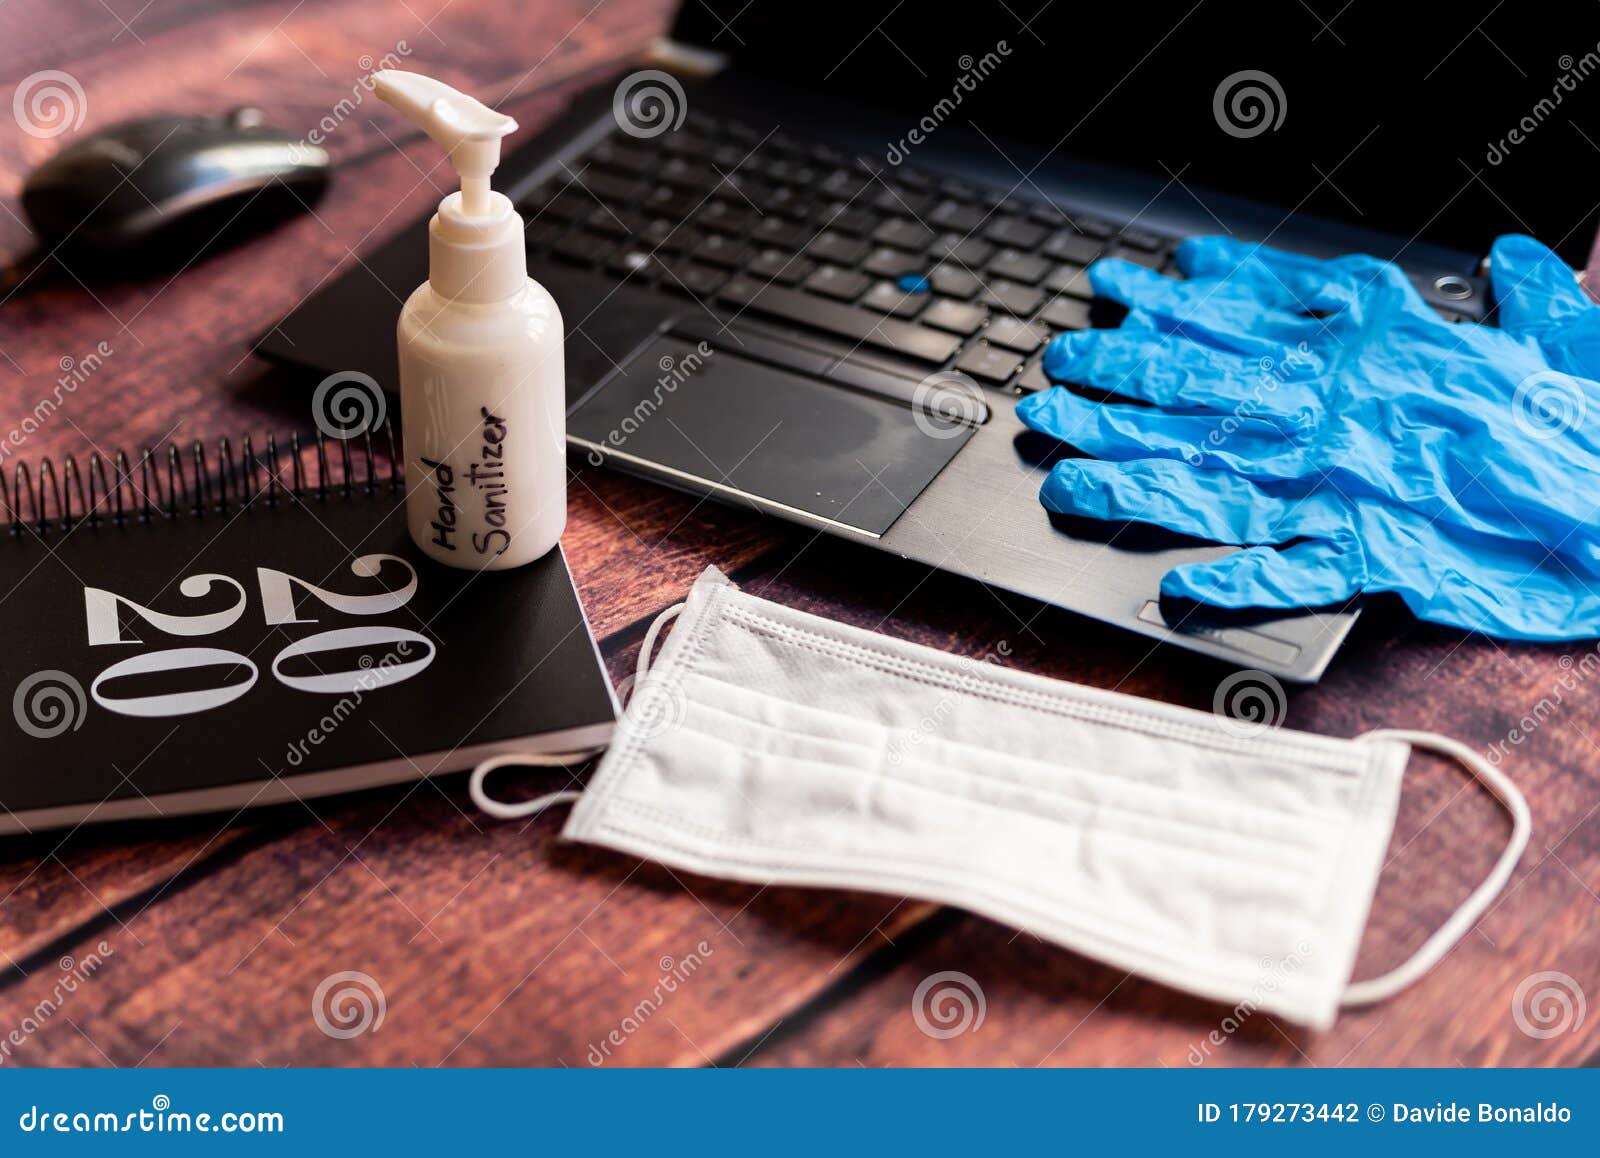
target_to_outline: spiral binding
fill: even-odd
[[[97,451],[89,454],[86,470],[69,454],[59,468],[50,456],[38,460],[37,470],[22,460],[8,472],[0,469],[0,506],[13,536],[29,528],[40,534],[108,521],[120,524],[131,519],[142,521],[243,510],[262,504],[273,508],[286,499],[327,498],[331,490],[345,497],[358,490],[371,495],[383,489],[398,493],[404,482],[393,426],[386,422],[377,430],[347,439],[332,439],[338,450],[330,457],[329,436],[317,435],[310,469],[300,434],[290,435],[286,463],[280,460],[278,439],[269,434],[259,456],[249,435],[242,439],[237,453],[227,437],[214,444],[219,467],[212,471],[204,442],[197,440],[184,450],[174,443],[163,448],[144,447],[135,458],[118,449],[109,459]]]

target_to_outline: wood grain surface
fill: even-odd
[[[1290,693],[1287,724],[1342,737],[1385,725],[1440,730],[1484,751],[1522,728],[1503,763],[1532,803],[1534,843],[1493,911],[1425,981],[1389,1003],[1346,1013],[1329,1033],[1307,1033],[1261,1013],[1228,1027],[1228,1012],[967,914],[894,898],[720,883],[557,841],[558,818],[497,825],[475,813],[460,777],[242,815],[46,834],[0,845],[0,1034],[36,1022],[0,1064],[493,1065],[1536,1065],[1580,1063],[1600,1056],[1600,1015],[1553,1037],[1524,1033],[1512,1009],[1519,985],[1538,972],[1564,972],[1600,1003],[1600,689],[1584,682],[1586,647],[1512,646],[1431,628],[1380,602],[1365,616],[1322,684]],[[372,99],[329,134],[338,180],[313,214],[178,273],[91,282],[46,261],[0,302],[0,419],[26,414],[57,379],[60,360],[109,344],[107,364],[28,440],[21,457],[250,431],[311,430],[307,382],[252,358],[249,344],[273,321],[438,200],[437,151]],[[403,49],[405,64],[499,100],[532,133],[582,87],[637,56],[668,19],[665,0],[561,0],[527,5],[479,0],[330,0],[316,4],[12,0],[0,6],[0,97],[40,69],[68,70],[87,94],[86,131],[141,113],[259,106],[278,124],[309,126],[338,105],[374,61]],[[715,563],[757,594],[964,655],[1002,655],[1006,665],[1209,710],[1223,667],[1051,609],[995,595],[965,581],[574,463],[566,551],[613,677],[628,673],[648,618],[680,598],[701,568]],[[1483,875],[1506,836],[1503,814],[1451,766],[1415,759],[1357,971],[1368,976],[1404,958]],[[32,243],[16,202],[23,176],[62,143],[10,130],[0,130],[0,254],[27,270]],[[919,982],[940,970],[966,973],[983,993],[982,1023],[951,1038],[923,1033],[911,1005]],[[312,1005],[320,982],[349,970],[369,975],[385,996],[382,1026],[353,1038],[328,1034]],[[61,973],[94,960],[99,969],[47,1018],[36,1015]]]

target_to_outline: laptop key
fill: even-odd
[[[813,199],[802,191],[789,187],[779,187],[771,191],[763,200],[762,207],[769,213],[776,213],[788,218],[803,219],[808,218],[812,211]]]
[[[1121,243],[1145,250],[1152,251],[1164,248],[1167,239],[1150,231],[1130,226],[1123,230],[1119,239]]]
[[[837,169],[826,175],[817,187],[818,191],[825,197],[851,202],[874,180],[870,173],[850,166],[846,166]]]
[[[968,300],[976,296],[982,287],[982,281],[971,271],[952,264],[941,264],[928,275],[931,286],[937,293],[964,300]]]
[[[663,264],[664,275],[659,284],[663,288],[689,295],[696,298],[704,298],[712,296],[727,277],[726,271],[685,261]]]
[[[1018,390],[1029,393],[1047,389],[1054,385],[1048,378],[1042,368],[1041,359],[1034,358],[1029,361],[1015,383]]]
[[[723,201],[714,200],[705,204],[695,215],[693,219],[696,226],[731,234],[741,234],[749,228],[752,216],[747,210]]]
[[[534,221],[529,223],[524,230],[526,247],[530,250],[541,250],[553,243],[563,232],[566,227],[563,222],[552,221]]]
[[[1056,330],[1077,330],[1091,327],[1089,302],[1063,297],[1059,297],[1047,304],[1038,316],[1036,320]]]
[[[979,380],[1001,385],[1011,378],[1022,365],[1022,359],[1018,354],[980,342],[963,353],[954,368]]]
[[[868,278],[859,273],[831,265],[822,265],[804,281],[803,285],[807,290],[844,301],[853,301],[865,291],[870,283]]]
[[[587,155],[588,160],[603,167],[643,176],[653,167],[657,159],[653,151],[642,147],[626,144],[615,139],[608,139],[593,148]]]
[[[1163,252],[1154,252],[1119,245],[1113,252],[1115,256],[1158,272],[1162,270],[1167,262],[1167,255]]]
[[[979,207],[948,199],[935,206],[928,216],[929,224],[945,230],[953,231],[962,236],[973,233],[986,221],[986,212]]]
[[[684,220],[696,211],[704,201],[704,195],[691,191],[684,191],[661,185],[645,200],[644,209],[653,215],[665,217],[678,221]]]
[[[896,279],[908,273],[917,273],[925,266],[925,262],[915,255],[887,247],[880,247],[873,250],[861,265],[862,270],[872,275],[889,279]]]
[[[1016,249],[1003,249],[989,262],[989,272],[995,275],[1016,281],[1032,284],[1039,282],[1051,268],[1049,262],[1042,258]]]
[[[926,324],[965,336],[973,335],[988,317],[988,311],[980,306],[947,298],[939,298],[924,312],[921,320]]]
[[[740,268],[747,264],[753,255],[753,250],[747,244],[719,234],[709,234],[700,238],[692,251],[693,256],[702,261],[727,268]]]
[[[983,336],[989,343],[1025,355],[1033,353],[1044,343],[1046,335],[1035,327],[1012,317],[995,317],[984,331]]]
[[[1056,267],[1045,280],[1046,289],[1055,294],[1065,294],[1086,301],[1091,300],[1094,294],[1084,267],[1072,264],[1063,264]]]
[[[928,301],[928,294],[907,293],[892,282],[880,281],[873,285],[861,300],[860,305],[895,317],[908,319],[915,316]]]
[[[635,203],[649,191],[649,184],[642,179],[617,175],[602,170],[588,169],[573,178],[573,186],[585,191],[602,204],[611,204],[619,209]]]
[[[785,286],[795,285],[810,275],[816,268],[816,263],[805,257],[778,249],[766,249],[746,266],[746,272],[751,276]]]
[[[1110,239],[1116,232],[1116,228],[1111,222],[1091,216],[1081,215],[1074,215],[1073,222],[1078,232],[1090,237],[1102,240]]]
[[[716,172],[708,166],[685,157],[670,156],[659,163],[653,175],[658,182],[693,189],[705,190],[714,185],[718,178]]]
[[[673,221],[661,217],[648,222],[636,236],[639,244],[652,250],[674,253],[692,249],[694,238],[692,230]]]
[[[795,290],[764,286],[751,278],[739,276],[728,283],[721,294],[725,300],[752,311],[809,327],[925,363],[940,364],[948,360],[960,346],[959,339],[911,322],[906,322],[838,304]]]
[[[1026,249],[1031,249],[1038,245],[1047,235],[1047,231],[1040,226],[1029,222],[1020,217],[1003,216],[992,219],[985,232],[987,238],[1004,246]]]
[[[761,220],[751,232],[750,237],[755,243],[794,250],[799,250],[810,236],[808,229],[801,224],[775,215],[769,215]]]
[[[936,239],[932,247],[932,252],[938,256],[947,258],[956,263],[974,269],[982,268],[994,254],[996,248],[987,242],[950,232],[942,235]]]
[[[989,283],[985,290],[983,297],[986,302],[1009,313],[1024,317],[1031,315],[1039,306],[1043,298],[1041,291],[1034,287],[1011,282],[995,280]]]
[[[585,264],[592,264],[603,260],[616,247],[616,243],[610,239],[578,229],[565,234],[552,248],[553,253],[565,259]]]
[[[550,220],[571,223],[576,223],[585,219],[596,208],[593,200],[574,188],[567,188],[547,198],[538,204],[537,197],[523,203],[522,209],[526,217],[533,220]]]
[[[634,247],[624,247],[615,254],[606,265],[609,270],[621,276],[633,278],[646,278],[658,272],[660,267],[656,258],[648,252]]]
[[[590,230],[617,238],[625,238],[641,232],[647,223],[642,216],[625,210],[616,211],[604,206],[598,206],[589,216],[585,223]]]
[[[879,215],[869,210],[858,206],[854,207],[842,202],[832,202],[823,207],[817,214],[818,225],[836,231],[862,237],[872,234],[882,221]]]
[[[876,194],[872,203],[874,208],[882,212],[902,216],[923,217],[935,202],[933,196],[925,192],[902,185],[888,184]]]
[[[919,252],[926,249],[933,241],[936,236],[933,231],[922,224],[896,217],[884,222],[873,234],[873,240],[891,246],[906,250]]]
[[[1083,265],[1088,265],[1099,257],[1104,247],[1100,241],[1080,234],[1070,229],[1064,229],[1052,236],[1042,249],[1043,255],[1058,261],[1068,261]]]
[[[854,266],[863,261],[870,250],[866,242],[834,230],[823,230],[807,246],[807,253],[818,260],[843,266]]]

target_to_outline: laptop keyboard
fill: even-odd
[[[1039,365],[1043,345],[1057,332],[1115,323],[1117,308],[1092,298],[1084,268],[1100,256],[1117,255],[1158,270],[1169,270],[1177,239],[1075,213],[1003,188],[987,188],[903,165],[891,168],[779,132],[765,134],[737,121],[693,113],[680,130],[646,141],[615,133],[518,204],[526,222],[530,255],[542,255],[742,313],[809,327],[855,345],[904,357],[933,369],[953,368],[987,385],[1019,393],[1049,386]]]

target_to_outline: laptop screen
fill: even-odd
[[[1187,187],[1208,187],[1479,253],[1501,232],[1529,232],[1581,266],[1595,233],[1600,194],[1600,22],[1567,20],[1522,5],[1301,0],[1269,5],[1206,3],[1075,4],[1067,0],[901,0],[685,0],[675,37],[730,54],[745,69],[905,112],[908,125],[962,123],[995,140],[1023,140],[1054,153],[1120,164]]]

